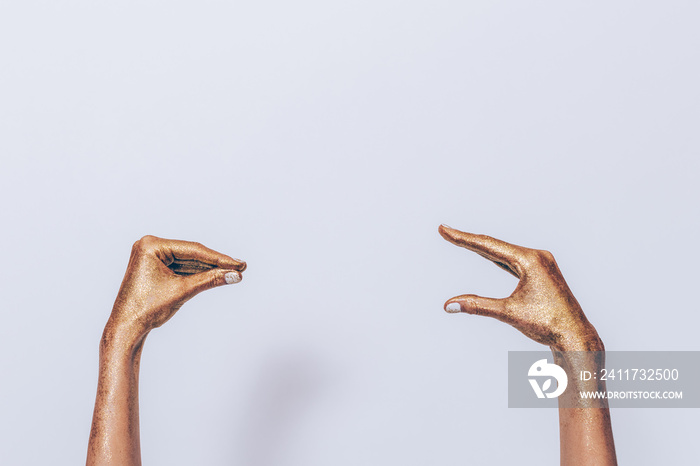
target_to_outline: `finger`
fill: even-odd
[[[445,303],[444,308],[447,313],[457,313],[462,312],[470,314],[480,315],[492,317],[501,320],[506,320],[506,314],[505,299],[486,298],[474,295],[462,295],[450,299]]]
[[[173,259],[165,265],[175,265],[175,267],[183,270],[183,274],[194,273],[213,268],[233,269],[241,272],[245,270],[247,265],[243,260],[235,259],[206,247],[199,243],[186,241],[161,239],[158,242],[158,246],[163,255],[163,259]]]
[[[185,284],[186,292],[188,299],[206,290],[225,285],[239,283],[242,279],[242,275],[239,271],[216,268],[203,272],[188,276],[183,278]]]
[[[216,268],[214,266],[195,261],[182,260],[178,259],[173,259],[173,262],[168,266],[175,274],[182,275],[191,275],[207,271]]]
[[[524,255],[528,249],[515,245],[484,235],[479,235],[460,231],[443,224],[439,228],[439,233],[447,240],[454,244],[470,250],[490,260],[500,267],[509,272],[518,278],[522,275]]]

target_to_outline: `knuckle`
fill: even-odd
[[[146,235],[136,242],[140,244],[139,245],[140,249],[149,250],[153,248],[157,242],[158,238],[154,236],[150,235]]]
[[[158,239],[158,238],[152,235],[145,235],[139,240],[142,242],[149,244],[156,242]]]
[[[536,252],[538,259],[540,263],[549,264],[553,262],[554,262],[554,256],[550,251],[546,250],[537,250]]]
[[[549,266],[555,261],[553,254],[546,250],[529,249],[526,253],[523,254],[523,260],[524,264],[528,267]]]
[[[135,242],[134,243],[132,247],[132,252],[135,253],[141,252],[143,249],[143,243],[142,239],[140,239]]]
[[[145,235],[134,243],[132,247],[132,254],[146,254],[155,250],[159,240],[157,237],[150,235]]]
[[[522,263],[527,267],[531,267],[537,264],[538,262],[537,250],[526,250],[522,255]]]

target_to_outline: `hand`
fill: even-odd
[[[604,368],[604,347],[595,329],[588,321],[565,281],[551,253],[517,246],[486,236],[462,232],[443,225],[439,229],[440,234],[450,242],[476,252],[517,277],[520,283],[508,298],[498,299],[467,295],[458,296],[447,301],[444,308],[448,312],[462,312],[493,317],[513,326],[535,341],[550,346],[557,365],[564,369],[575,387],[567,389],[558,399],[559,404],[561,464],[581,466],[613,466],[617,464],[607,399],[591,400],[581,403],[577,396],[581,391],[605,391],[605,382],[601,380],[578,381],[574,375],[585,367]]]
[[[508,298],[498,299],[469,295],[463,295],[452,298],[445,303],[445,310],[451,313],[462,312],[493,317],[511,325],[533,340],[558,350],[575,351],[603,351],[603,345],[593,325],[588,321],[565,281],[552,254],[547,251],[531,249],[514,245],[486,236],[467,233],[442,225],[439,229],[440,234],[447,240],[472,251],[490,260],[519,279],[519,283],[514,291]]]
[[[140,359],[146,335],[153,329],[167,322],[184,303],[202,291],[225,284],[239,282],[246,263],[209,249],[198,243],[163,239],[152,236],[145,236],[134,244],[125,275],[110,317],[105,327],[100,345],[100,366],[96,399],[87,457],[87,465],[108,464],[141,465],[140,452],[138,385]]]
[[[202,291],[222,285],[239,282],[242,278],[241,273],[246,269],[246,263],[209,249],[198,243],[164,239],[151,236],[144,236],[133,245],[128,266],[111,315],[107,327],[127,331],[132,337],[139,338],[144,336],[151,330],[167,322],[180,308],[184,303]]]

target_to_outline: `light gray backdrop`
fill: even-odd
[[[81,464],[84,460],[96,388],[98,340],[122,278],[132,243],[144,234],[198,241],[249,263],[242,283],[198,296],[148,339],[141,365],[141,423],[143,459],[150,465],[360,465],[557,464],[557,411],[507,409],[507,350],[542,348],[507,325],[484,318],[443,313],[443,301],[462,292],[507,297],[516,279],[474,254],[446,243],[436,232],[440,223],[552,251],[579,301],[611,350],[698,350],[698,187],[700,56],[697,2],[422,1],[172,2],[43,2],[28,0],[0,4],[0,117],[2,244],[0,346],[0,463],[11,465]],[[613,426],[620,462],[633,465],[698,464],[698,410],[613,410]]]

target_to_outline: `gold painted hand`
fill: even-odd
[[[245,262],[231,258],[196,243],[163,239],[152,236],[145,236],[134,244],[125,275],[111,314],[105,327],[100,344],[98,387],[88,448],[87,465],[141,465],[139,425],[138,385],[140,358],[146,336],[152,330],[168,321],[184,303],[202,291],[222,285],[239,282],[246,267]]]
[[[439,229],[440,234],[450,242],[475,252],[492,261],[518,278],[518,285],[509,297],[500,299],[468,295],[453,297],[445,303],[445,311],[453,313],[462,312],[493,317],[511,325],[533,340],[551,347],[556,363],[567,372],[569,383],[567,390],[559,398],[560,448],[561,465],[569,466],[613,466],[617,464],[609,410],[607,400],[603,399],[592,403],[581,403],[578,398],[580,391],[605,391],[605,382],[600,380],[582,381],[575,378],[581,369],[600,369],[604,367],[604,346],[596,330],[587,319],[564,279],[551,252],[513,245],[487,236],[463,232],[443,225]]]
[[[552,254],[548,251],[532,249],[514,245],[488,236],[467,233],[442,225],[438,231],[447,241],[470,250],[490,260],[519,279],[518,285],[509,297],[497,299],[472,295],[463,295],[452,298],[445,303],[445,311],[450,312],[462,312],[493,317],[511,325],[533,340],[559,350],[602,351],[602,343],[594,327],[587,319],[564,279]]]
[[[140,336],[165,323],[179,310],[184,303],[202,291],[222,285],[239,282],[246,267],[246,263],[212,250],[198,243],[163,239],[152,236],[145,236],[134,244],[128,266],[110,318],[110,324],[129,328]]]

